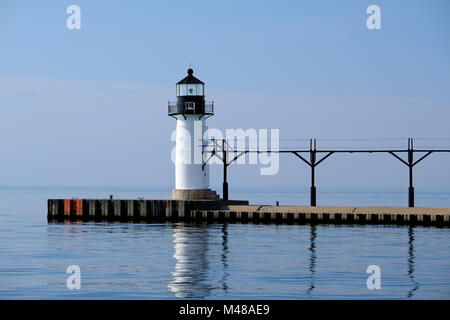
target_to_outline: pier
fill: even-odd
[[[168,200],[133,199],[48,199],[48,221],[76,220],[91,221],[123,221],[174,222],[181,221],[204,222],[256,223],[297,224],[380,224],[403,225],[417,225],[446,227],[450,226],[450,208],[427,208],[391,207],[313,206],[283,206],[249,205],[247,201],[232,200],[227,203],[221,200]]]
[[[211,139],[203,137],[207,130],[206,120],[214,114],[214,102],[205,100],[205,83],[193,75],[193,69],[189,68],[186,76],[176,83],[177,102],[168,102],[168,115],[176,120],[175,173],[175,187],[172,191],[172,200],[160,199],[48,199],[48,220],[121,221],[186,221],[260,223],[388,224],[428,225],[449,226],[450,209],[428,208],[415,208],[415,198],[413,180],[413,168],[432,154],[450,153],[450,147],[414,147],[414,140],[408,137],[407,146],[393,147],[368,147],[362,148],[333,146],[326,148],[317,148],[317,139],[300,139],[309,141],[309,146],[296,146],[281,150],[279,144],[271,145],[269,150],[266,145],[255,147],[246,147],[246,143],[233,147],[238,138],[236,134],[233,139]],[[408,207],[339,207],[317,206],[316,171],[319,165],[339,154],[378,154],[383,153],[407,166],[408,170]],[[272,153],[294,155],[301,163],[310,166],[310,206],[283,206],[249,205],[248,201],[229,200],[229,166],[238,163],[237,159],[245,160],[246,155],[267,154]],[[209,176],[209,162],[214,156],[223,169],[222,198],[215,191],[210,189]],[[248,135],[244,132],[240,140],[246,142]]]

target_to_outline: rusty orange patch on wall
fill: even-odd
[[[80,199],[65,199],[64,202],[64,215],[67,216],[73,215],[82,216],[82,200]]]

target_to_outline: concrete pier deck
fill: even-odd
[[[142,199],[48,199],[48,221],[70,220],[121,221],[196,221],[219,222],[254,223],[295,223],[336,224],[388,224],[450,226],[450,208],[421,208],[399,207],[349,207],[327,206],[314,207],[306,206],[282,206],[248,205],[248,201],[230,201],[226,203],[221,200],[164,200]],[[74,206],[74,200],[79,206]]]

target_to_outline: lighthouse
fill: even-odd
[[[201,199],[218,199],[219,197],[216,192],[209,189],[209,167],[205,164],[203,156],[203,148],[204,144],[203,137],[204,133],[207,129],[206,120],[214,114],[213,102],[205,101],[205,96],[204,83],[193,75],[193,71],[190,67],[187,71],[188,75],[176,84],[176,94],[177,98],[176,102],[168,102],[168,115],[176,119],[176,136],[175,159],[175,188],[172,193],[172,199],[176,200]]]

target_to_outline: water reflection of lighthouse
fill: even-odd
[[[180,224],[176,224],[173,229],[174,257],[176,261],[174,270],[172,273],[172,280],[168,286],[170,291],[178,298],[202,298],[208,296],[210,291],[215,289],[214,280],[209,278],[208,245],[208,241],[210,241],[209,230],[207,227],[196,227]]]

